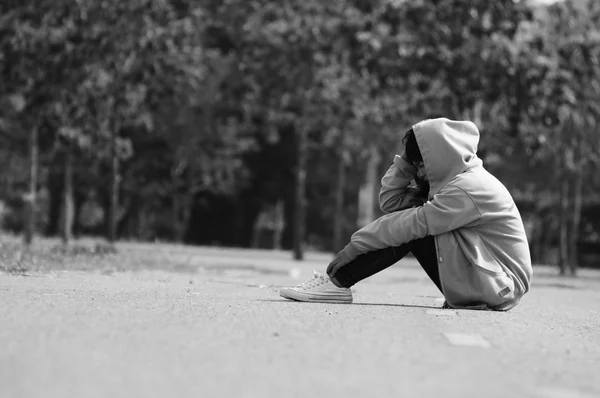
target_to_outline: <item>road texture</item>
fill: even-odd
[[[586,270],[578,279],[554,277],[555,270],[538,266],[532,291],[518,307],[508,313],[440,310],[442,297],[415,262],[407,259],[353,288],[355,305],[328,305],[285,301],[278,296],[278,287],[296,284],[310,278],[313,269],[324,270],[330,256],[311,253],[304,262],[291,261],[289,253],[167,246],[122,244],[118,254],[99,264],[71,268],[0,273],[0,398],[58,397],[263,397],[497,397],[600,398],[600,272]]]

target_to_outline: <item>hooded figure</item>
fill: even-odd
[[[398,155],[383,178],[379,200],[382,211],[388,213],[356,232],[349,243],[336,257],[328,267],[328,276],[316,273],[312,280],[295,288],[281,290],[281,296],[303,301],[352,302],[349,286],[391,265],[411,251],[446,298],[447,305],[454,308],[471,308],[505,310],[513,308],[530,288],[532,271],[529,247],[522,220],[513,199],[505,186],[486,170],[476,152],[479,140],[479,131],[472,122],[441,118],[423,121],[413,126],[412,131],[423,161],[415,164]],[[412,180],[418,180],[419,170],[430,185],[428,193],[424,199],[420,190],[410,186]]]

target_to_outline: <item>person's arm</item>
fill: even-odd
[[[343,256],[346,260],[352,260],[360,254],[389,247],[396,247],[416,239],[431,235],[439,235],[465,226],[479,220],[482,215],[471,197],[463,190],[456,186],[448,185],[422,206],[408,209],[386,215],[362,228],[353,235],[350,243],[343,249]]]
[[[411,163],[405,160],[402,152],[400,156],[396,155],[392,164],[383,177],[381,181],[382,186],[379,195],[379,203],[381,210],[385,213],[389,213],[422,205],[424,201],[420,194],[420,189],[408,187],[414,177],[416,169]]]

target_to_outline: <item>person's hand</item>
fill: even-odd
[[[330,263],[327,268],[327,273],[331,278],[335,277],[335,275],[340,268],[346,265],[351,262],[351,259],[343,252],[345,251],[340,251],[334,258]]]
[[[406,151],[407,150],[403,149],[400,155],[400,157],[404,160],[408,162],[408,160],[406,155]]]

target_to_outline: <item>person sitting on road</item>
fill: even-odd
[[[379,196],[380,207],[386,214],[354,233],[349,244],[337,254],[327,268],[326,274],[315,271],[312,279],[295,287],[280,289],[280,295],[285,298],[299,301],[331,303],[352,303],[352,285],[391,266],[411,252],[446,299],[446,307],[476,309],[509,310],[518,304],[522,296],[529,291],[532,277],[531,257],[523,222],[514,201],[506,187],[483,167],[483,162],[477,155],[480,133],[473,122],[438,118],[423,121],[413,126],[403,137],[404,150],[396,156],[381,181],[382,186]]]

